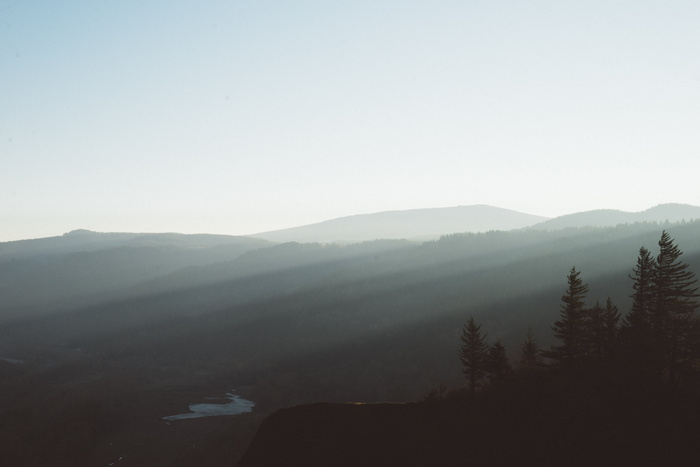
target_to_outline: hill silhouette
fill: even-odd
[[[280,467],[293,464],[311,467],[332,465],[345,467],[374,466],[378,467],[439,465],[443,467],[472,466],[621,466],[696,465],[700,460],[700,447],[694,440],[700,433],[696,420],[700,415],[700,396],[689,392],[679,393],[637,377],[621,368],[570,373],[559,370],[542,370],[532,373],[522,372],[473,396],[464,391],[452,392],[446,399],[404,404],[314,404],[298,406],[277,411],[265,419],[237,467]]]
[[[381,212],[372,214],[364,214],[334,219],[319,223],[298,227],[254,234],[255,237],[277,242],[357,242],[381,239],[411,239],[420,240],[435,239],[442,235],[463,232],[482,232],[494,230],[510,230],[525,227],[543,221],[545,217],[521,213],[516,211],[484,205],[473,205],[444,208],[420,209]]]
[[[0,308],[0,321],[11,316],[26,316],[36,313],[72,308],[123,296],[122,290],[188,267],[203,266],[233,259],[248,251],[272,245],[261,239],[207,234],[193,235],[173,234],[101,233],[84,230],[77,230],[58,237],[0,243],[0,294],[3,298]]]
[[[640,222],[647,222],[662,223],[666,222],[675,223],[700,219],[700,207],[684,204],[669,203],[656,206],[640,212],[628,212],[617,210],[605,209],[582,212],[561,216],[538,223],[528,227],[534,229],[555,229],[585,227],[610,227],[622,224],[628,224]]]
[[[259,239],[194,237],[173,235],[109,240],[111,234],[76,232],[60,238],[39,241],[43,253],[19,252],[16,244],[0,244],[0,274],[4,301],[0,306],[0,356],[2,365],[0,383],[0,442],[15,443],[29,459],[68,459],[68,449],[90,459],[119,451],[138,465],[176,465],[174,459],[188,453],[181,465],[205,465],[199,461],[243,447],[264,415],[281,408],[318,402],[419,400],[441,381],[452,387],[463,384],[457,353],[460,328],[471,314],[482,324],[490,339],[500,340],[512,355],[529,326],[542,347],[548,347],[567,273],[574,264],[591,287],[590,301],[611,296],[624,314],[629,308],[630,274],[641,245],[654,249],[662,229],[667,229],[679,243],[691,268],[700,271],[700,222],[666,225],[650,223],[555,230],[523,230],[452,234],[425,243],[391,240],[344,245],[287,243],[274,245]],[[160,417],[186,412],[188,403],[232,391],[256,403],[256,413],[224,422],[166,426]],[[180,442],[210,429],[215,451]],[[52,253],[46,243],[71,242],[70,251]],[[17,298],[39,296],[34,308],[21,305]],[[167,450],[158,449],[177,431],[177,446]],[[87,238],[89,245],[82,252],[78,239]],[[17,426],[26,434],[17,441]],[[104,249],[96,245],[104,239],[109,241]],[[240,450],[224,456],[235,459]]]

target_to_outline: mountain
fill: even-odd
[[[0,263],[4,261],[41,257],[49,257],[78,252],[89,252],[122,247],[154,246],[167,247],[174,247],[186,249],[200,249],[219,245],[246,244],[261,246],[268,242],[246,237],[208,234],[149,233],[96,232],[82,229],[78,229],[67,233],[61,236],[4,242],[0,242]]]
[[[416,401],[441,382],[453,388],[464,384],[457,353],[460,331],[466,319],[473,315],[491,341],[500,340],[514,358],[529,327],[543,349],[552,344],[551,324],[557,319],[569,269],[575,265],[590,288],[587,305],[610,296],[623,314],[629,310],[631,287],[630,274],[643,244],[653,252],[663,228],[669,232],[683,251],[690,270],[700,271],[700,221],[665,225],[638,223],[600,229],[522,230],[452,234],[421,244],[400,240],[365,242],[350,245],[285,243],[272,246],[262,239],[194,237],[171,234],[125,238],[82,231],[36,243],[0,244],[0,401],[0,445],[12,446],[18,460],[10,465],[50,465],[79,455],[89,460],[71,465],[108,465],[124,455],[135,465],[234,465],[196,461],[226,455],[225,440],[240,454],[246,438],[263,416],[283,407],[317,402],[374,401]],[[219,421],[204,419],[165,424],[161,417],[185,412],[191,403],[232,391],[256,403],[255,412]],[[31,244],[42,246],[42,255],[31,255]],[[262,445],[263,452],[276,442],[274,437]],[[88,252],[100,242],[109,247]],[[559,427],[563,421],[543,425]]]
[[[575,227],[606,227],[639,222],[651,222],[662,223],[667,221],[673,223],[700,219],[700,207],[684,204],[669,203],[656,206],[641,212],[628,212],[610,209],[594,210],[561,216],[527,227],[531,229],[552,230]]]
[[[0,308],[0,320],[12,315],[26,315],[36,312],[54,310],[107,299],[109,294],[121,289],[134,286],[188,267],[203,266],[233,259],[249,251],[271,245],[266,240],[252,238],[202,234],[196,235],[173,234],[101,233],[82,230],[76,230],[62,236],[0,243],[0,294],[3,298]]]
[[[495,230],[509,230],[523,228],[543,221],[548,218],[485,205],[473,205],[444,208],[418,209],[397,211],[390,211],[337,218],[319,223],[292,228],[259,233],[250,236],[276,242],[319,242],[323,243],[340,242],[358,242],[379,239],[411,239],[424,240],[437,238],[443,235],[462,232],[483,232]]]

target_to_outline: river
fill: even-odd
[[[230,402],[221,404],[207,403],[198,403],[189,405],[190,413],[174,415],[163,417],[163,420],[170,421],[205,417],[229,415],[234,415],[251,412],[256,403],[245,399],[233,393],[227,393],[226,397]]]

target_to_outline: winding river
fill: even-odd
[[[174,415],[163,417],[163,420],[170,421],[216,416],[233,415],[251,412],[256,403],[242,398],[232,393],[227,393],[226,397],[230,402],[221,404],[207,403],[198,403],[189,405],[190,413]]]

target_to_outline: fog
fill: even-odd
[[[431,241],[379,240],[356,243],[276,243],[254,238],[199,235],[107,234],[81,231],[54,238],[0,244],[0,363],[2,396],[14,413],[33,433],[53,433],[74,419],[91,426],[93,439],[85,443],[123,443],[121,429],[134,434],[127,438],[137,440],[147,417],[163,418],[186,413],[188,405],[236,387],[242,399],[256,402],[253,413],[241,413],[229,422],[201,421],[221,436],[221,430],[235,430],[243,440],[252,436],[261,416],[282,407],[314,402],[379,401],[414,401],[422,398],[439,383],[458,388],[464,384],[456,355],[461,327],[469,316],[477,318],[491,339],[501,341],[513,360],[529,328],[544,349],[554,342],[550,328],[557,317],[568,271],[575,265],[590,286],[589,303],[611,297],[624,314],[630,309],[630,275],[641,245],[652,249],[664,228],[674,236],[691,268],[700,268],[700,224],[696,221],[667,222],[675,215],[691,218],[698,208],[671,205],[650,210],[662,222],[630,222],[630,213],[618,213],[622,222],[614,227],[559,227],[563,221],[516,230],[450,234]],[[148,429],[154,446],[170,438],[165,426]],[[180,425],[181,436],[194,436],[194,426]],[[36,409],[48,413],[43,423],[32,421]],[[66,448],[58,441],[46,448],[51,452]],[[566,220],[575,226],[581,219],[574,216]],[[613,211],[600,217],[609,221]],[[591,220],[591,212],[579,217]]]

